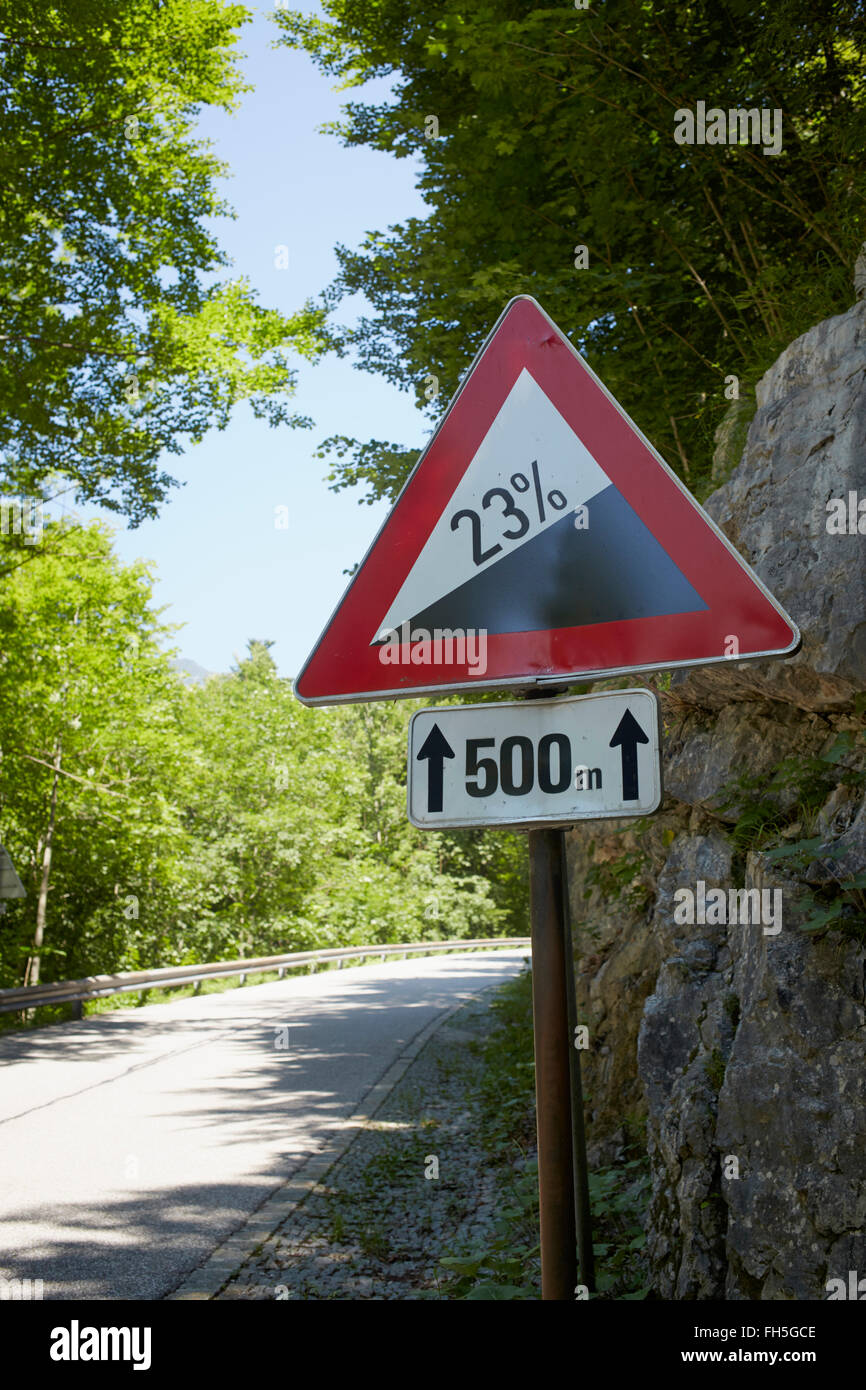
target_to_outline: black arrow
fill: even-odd
[[[443,787],[444,759],[454,758],[455,754],[436,722],[434,723],[424,743],[416,756],[418,760],[428,760],[428,812],[440,812],[443,808]]]
[[[635,801],[639,799],[639,789],[637,755],[637,744],[648,744],[649,739],[627,707],[610,742],[609,747],[621,746],[622,768],[622,793],[624,801]]]

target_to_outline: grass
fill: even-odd
[[[540,1258],[538,1242],[538,1200],[535,1125],[531,976],[528,970],[499,989],[493,1005],[496,1023],[482,1046],[483,1065],[480,1092],[482,1115],[481,1139],[498,1174],[501,1206],[494,1237],[484,1248],[454,1252],[441,1259],[440,1298],[473,1301],[536,1300],[540,1298]],[[630,1149],[623,1162],[590,1174],[589,1181],[592,1211],[597,1293],[590,1297],[632,1300],[644,1298],[648,1292],[643,1221],[650,1181],[641,1117],[629,1118]]]

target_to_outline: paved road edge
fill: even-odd
[[[187,1276],[172,1292],[165,1295],[162,1301],[202,1301],[211,1299],[315,1188],[347,1150],[358,1134],[371,1120],[427,1043],[441,1026],[466,1003],[498,987],[486,984],[482,989],[465,993],[428,1023],[407,1045],[378,1081],[370,1089],[352,1114],[334,1128],[335,1132],[324,1149],[310,1157],[304,1165],[258,1208],[247,1219],[237,1230],[215,1249],[205,1262]]]

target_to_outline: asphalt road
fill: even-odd
[[[159,1299],[170,1292],[310,1157],[328,1145],[329,1128],[347,1117],[405,1047],[441,1010],[515,974],[528,953],[521,950],[397,960],[177,1001],[0,1038],[0,1277],[43,1279],[45,1299]]]

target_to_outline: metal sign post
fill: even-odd
[[[564,935],[565,941],[569,1052],[571,1079],[574,1192],[578,1258],[580,1281],[590,1293],[595,1291],[595,1277],[587,1162],[580,1054],[575,1037],[577,1017],[573,946],[568,888],[568,865],[564,830],[560,830],[561,843]]]
[[[542,1279],[543,1300],[573,1300],[576,1281],[576,1236],[573,1173],[572,1105],[567,980],[566,938],[563,911],[563,869],[561,830],[544,828],[529,831],[533,1006]]]

